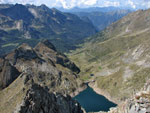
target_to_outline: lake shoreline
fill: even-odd
[[[79,93],[79,94],[74,97],[74,99],[76,99],[81,105],[85,110],[87,112],[92,112],[92,111],[96,113],[97,112],[102,111],[100,112],[105,111],[105,112],[109,111],[110,108],[118,106],[117,105],[117,104],[111,101],[104,96],[95,92],[95,90],[91,87],[90,86],[88,83],[85,83],[85,84],[87,88]]]
[[[91,82],[88,84],[97,94],[102,95],[108,99],[110,101],[118,105],[118,104],[121,102],[116,99],[110,96],[109,93],[106,92],[102,90],[97,87],[97,83],[93,82]]]
[[[70,95],[72,98],[76,96],[81,93],[81,92],[85,90],[89,87],[91,87],[96,93],[105,97],[110,101],[116,104],[122,103],[121,102],[114,98],[109,95],[110,94],[104,91],[105,90],[100,89],[97,87],[97,83],[93,82],[88,82],[90,83],[84,83],[84,85],[83,86],[76,89],[75,91],[70,94]]]
[[[78,88],[73,92],[69,95],[72,97],[72,98],[76,96],[81,92],[83,91],[88,87],[87,84],[82,85],[84,86]]]

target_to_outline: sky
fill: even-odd
[[[69,9],[75,7],[85,8],[90,7],[106,7],[110,6],[119,7],[124,7],[136,9],[146,8],[150,8],[150,0],[0,0],[0,3],[8,3],[13,4],[17,3],[24,4],[30,4],[39,5],[44,4],[48,6],[49,7],[61,7]]]

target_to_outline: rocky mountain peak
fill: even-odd
[[[36,53],[32,48],[33,47],[31,47],[27,44],[23,43],[25,44],[23,44],[16,49],[15,52],[15,57],[18,58],[23,58],[27,60],[32,59],[38,58],[37,54]]]
[[[54,46],[49,40],[46,39],[40,42],[40,43],[49,48],[55,51],[56,51],[56,48]]]
[[[40,6],[39,7],[46,11],[50,9],[44,4],[43,4]]]
[[[3,69],[3,60],[8,60],[8,62],[20,72],[23,73],[28,73],[33,75],[35,77],[33,77],[37,83],[43,84],[44,86],[46,85],[49,87],[51,87],[51,89],[56,91],[56,89],[61,92],[67,93],[67,91],[62,89],[62,90],[59,89],[61,85],[67,89],[69,89],[69,93],[73,91],[74,91],[74,86],[78,84],[75,81],[73,82],[70,80],[78,77],[76,73],[80,73],[80,69],[64,55],[60,53],[58,53],[53,45],[48,40],[44,40],[40,42],[34,49],[27,44],[25,44],[25,43],[21,45],[16,49],[10,53],[5,56],[7,57],[2,58],[2,61],[0,59],[0,64]],[[4,81],[4,78],[2,78],[1,81]],[[3,74],[2,72],[2,76],[7,76]],[[12,80],[13,82],[16,78]],[[67,77],[67,82],[66,80]]]
[[[9,60],[9,61],[12,65],[16,65],[18,61],[19,62],[22,62],[22,66],[24,62],[27,61],[32,61],[30,62],[37,60],[37,61],[41,61],[43,60],[39,58],[39,57],[32,47],[31,47],[27,44],[23,43],[23,44],[18,47],[18,48],[6,55],[5,59]]]
[[[11,18],[11,19],[18,20],[24,20],[25,22],[29,22],[32,18],[33,20],[33,16],[25,6],[21,4],[16,4],[12,6],[11,7],[0,10],[0,13]]]
[[[21,44],[18,48],[18,49],[31,50],[32,50],[32,46],[31,48],[28,44],[25,43]]]
[[[36,50],[38,54],[43,56],[44,59],[51,59],[51,61],[56,62],[54,63],[59,64],[70,69],[72,71],[76,73],[79,73],[80,71],[80,69],[72,62],[68,59],[65,55],[58,52],[57,51],[54,45],[48,40],[44,40],[42,41],[38,44],[37,45],[34,49],[35,49],[35,52]]]

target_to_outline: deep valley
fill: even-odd
[[[0,113],[97,113],[150,113],[150,32],[150,9],[133,10],[128,8],[124,9],[115,7],[106,7],[102,8],[98,7],[90,8],[77,8],[67,9],[59,8],[60,10],[43,5],[20,4],[0,4]]]

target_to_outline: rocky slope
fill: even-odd
[[[27,91],[26,96],[25,96],[23,101],[22,101],[21,105],[17,106],[16,111],[15,109],[14,113],[46,113],[83,113],[83,110],[81,110],[81,107],[78,102],[75,101],[69,96],[68,95],[65,97],[62,95],[58,93],[54,94],[55,93],[49,93],[48,90],[47,90],[36,84],[33,84],[31,88],[28,90]]]
[[[82,48],[75,51],[69,57],[80,67],[81,71],[81,78],[85,81],[95,81],[94,86],[95,88],[99,88],[103,94],[107,96],[114,101],[118,103],[127,99],[131,97],[134,91],[139,91],[144,85],[146,81],[150,76],[150,67],[149,63],[150,59],[150,50],[149,46],[150,40],[149,36],[150,34],[150,17],[149,19],[150,10],[140,10],[129,14],[120,20],[114,23],[103,31],[94,36],[89,38]],[[91,77],[90,74],[94,74],[94,77]]]
[[[64,52],[64,51],[68,51],[70,49],[74,49],[76,44],[80,43],[85,38],[96,33],[96,29],[95,28],[91,23],[83,21],[78,17],[75,15],[67,13],[60,12],[59,10],[52,8],[54,9],[49,9],[47,6],[43,5],[39,6],[29,5],[25,5],[17,4],[13,5],[5,4],[6,5],[1,4],[0,7],[0,37],[1,35],[0,42],[0,47],[4,49],[5,51],[0,50],[1,54],[3,53],[12,50],[12,48],[16,48],[17,47],[24,42],[25,42],[33,46],[35,46],[40,40],[41,39],[51,39],[52,43],[56,46],[57,49]]]
[[[115,108],[111,108],[111,110],[107,113],[149,113],[150,111],[150,82],[148,79],[146,83],[145,82],[144,88],[141,89],[141,91],[134,94],[133,94],[132,98],[127,100],[119,105],[119,106]]]
[[[72,93],[73,94],[77,89],[82,87],[82,82],[78,79],[78,75],[77,75],[80,71],[80,69],[64,55],[57,52],[54,46],[47,40],[43,40],[34,48],[33,48],[26,44],[23,44],[13,51],[0,59],[0,89],[1,87],[0,94],[0,113],[12,113],[14,110],[14,113],[28,113],[32,112],[35,113],[39,112],[54,113],[82,113],[80,105],[76,102],[72,100],[70,96],[65,96]],[[54,93],[48,93],[52,91]],[[58,92],[55,95],[54,92]],[[7,110],[6,108],[7,105]]]

